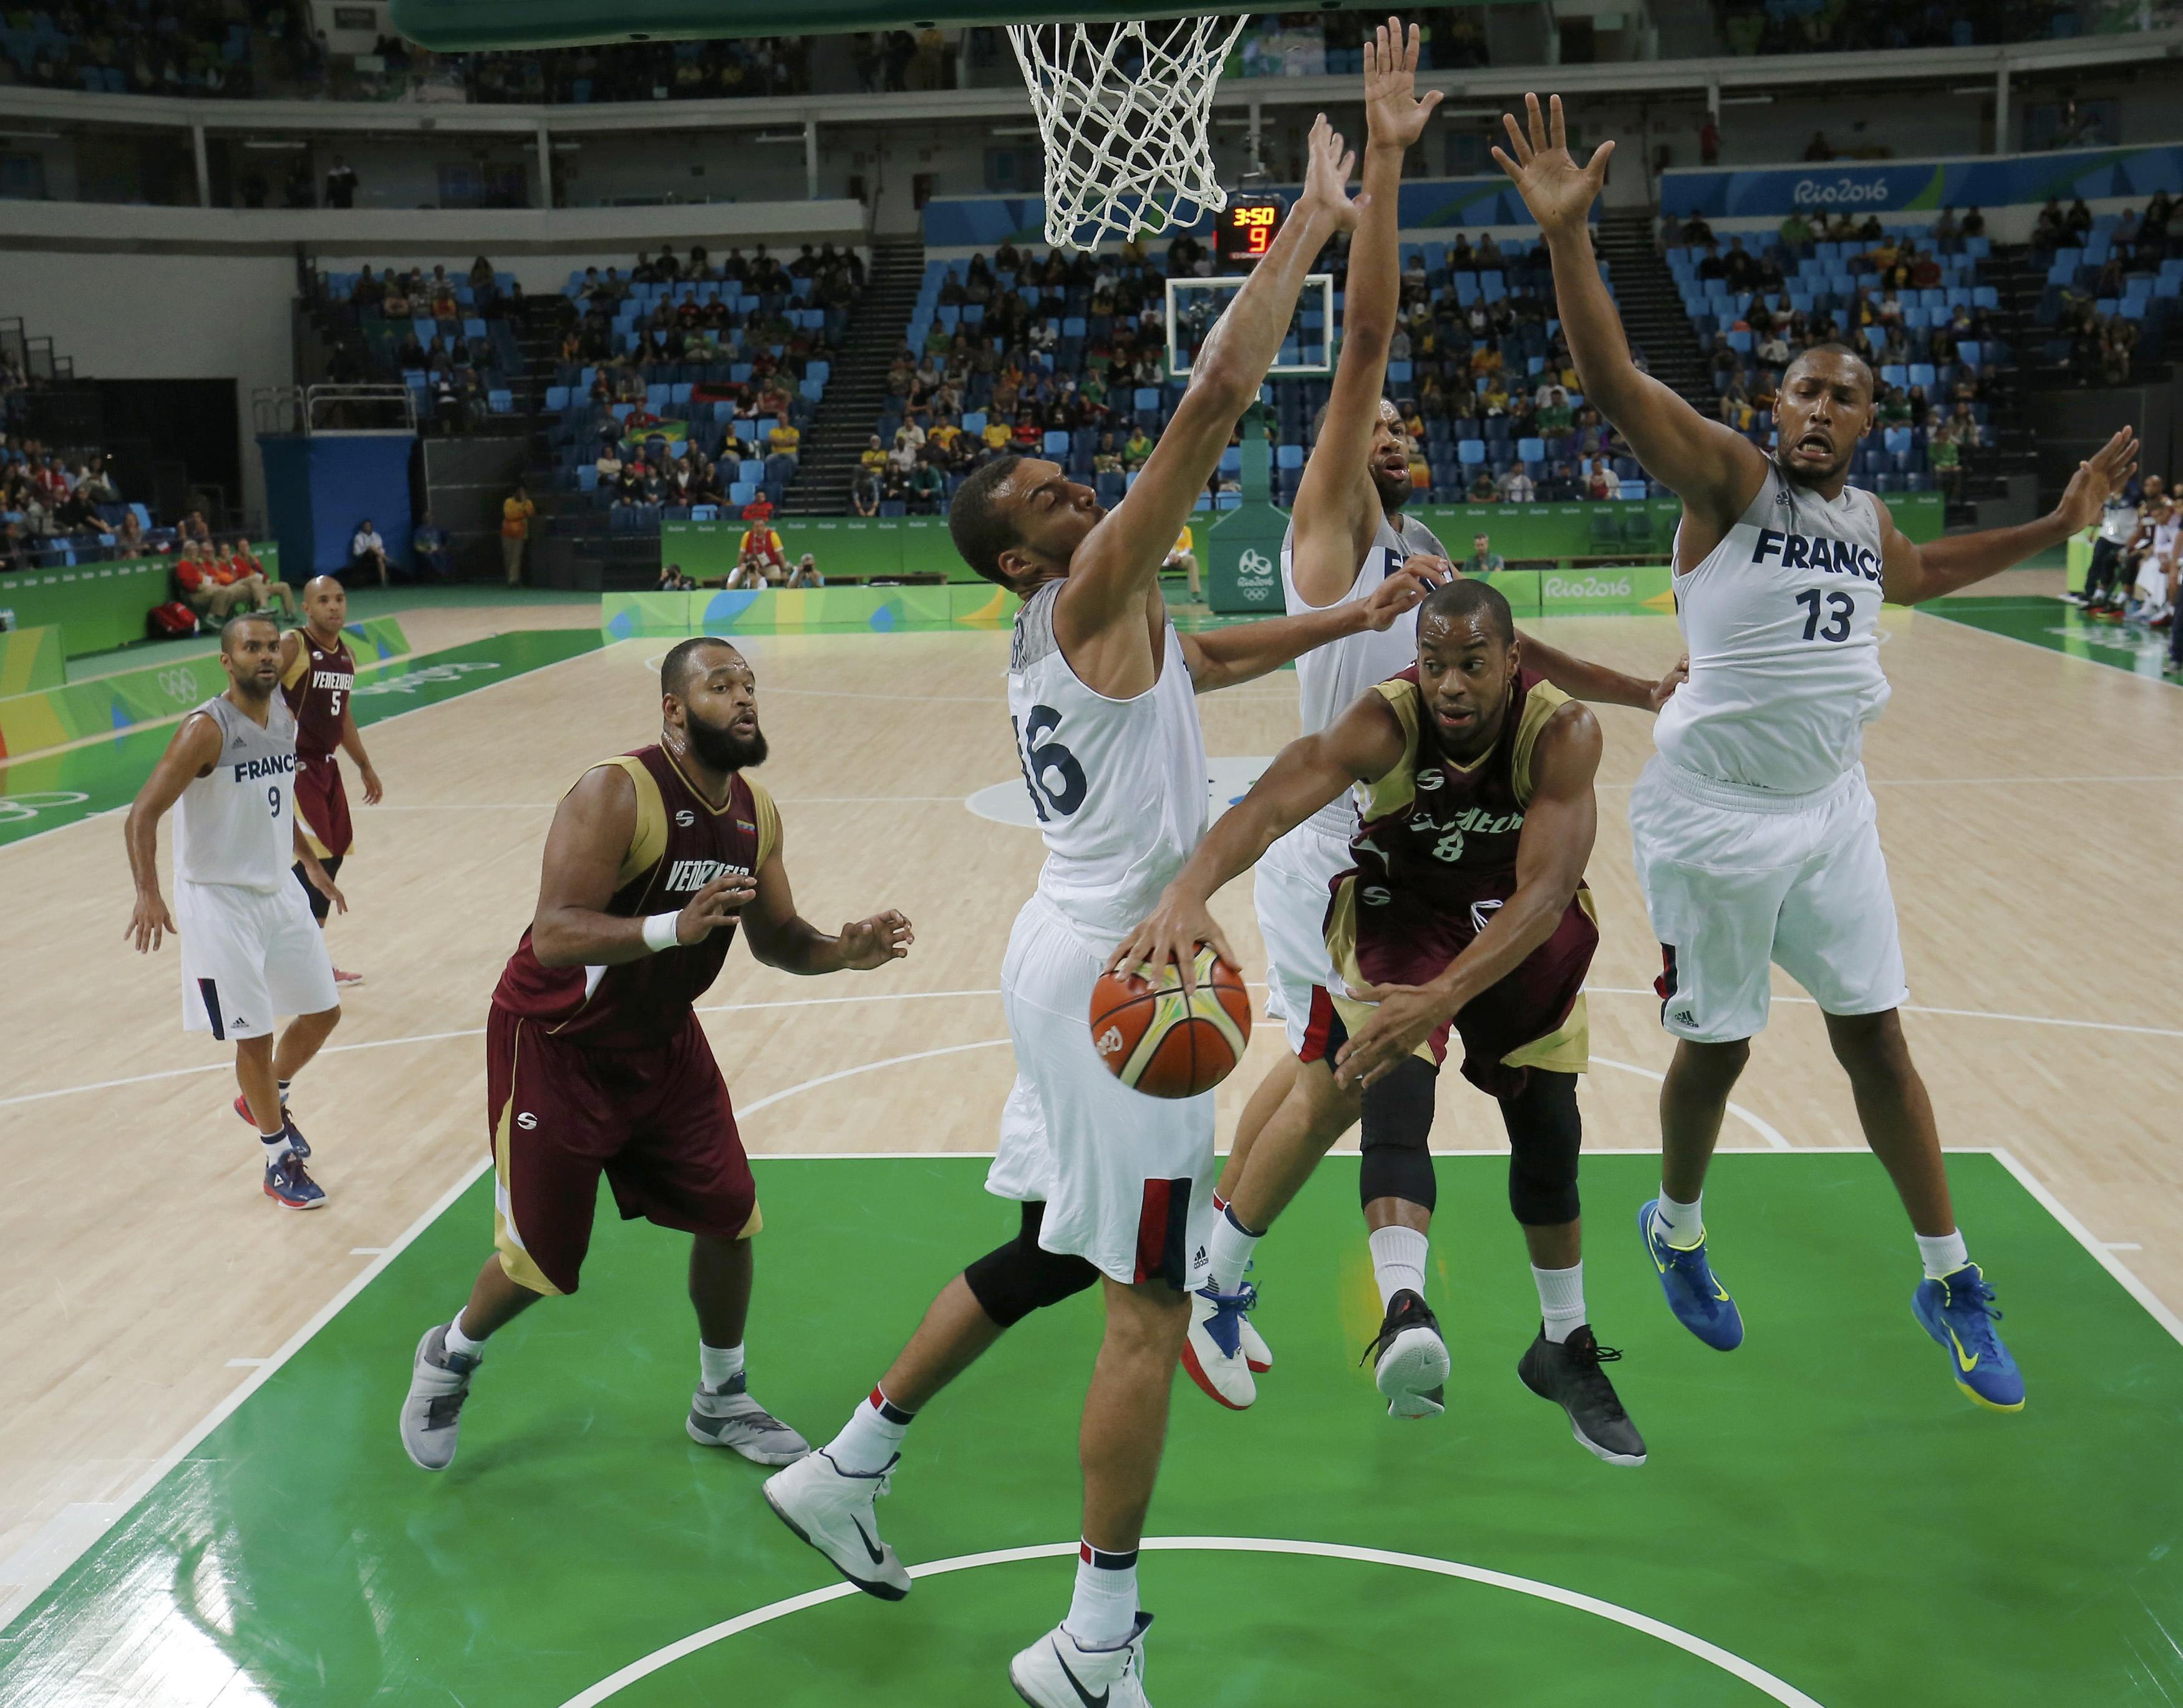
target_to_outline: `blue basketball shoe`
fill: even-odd
[[[2004,1315],[1992,1305],[1995,1295],[1976,1264],[1967,1264],[1940,1279],[1924,1279],[1913,1297],[1914,1313],[1930,1336],[1948,1353],[1952,1376],[1962,1391],[1980,1405],[2001,1412],[2020,1411],[2025,1402],[2025,1388],[2018,1367],[1992,1326]]]
[[[1656,1199],[1641,1205],[1637,1223],[1648,1255],[1656,1268],[1666,1300],[1674,1316],[1701,1341],[1717,1350],[1732,1350],[1742,1343],[1744,1329],[1738,1309],[1710,1267],[1703,1238],[1696,1247],[1686,1249],[1671,1246],[1658,1232],[1655,1223]]]

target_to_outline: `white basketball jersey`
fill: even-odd
[[[262,728],[224,695],[208,701],[197,710],[212,719],[220,733],[221,752],[209,773],[190,782],[179,799],[175,813],[175,868],[177,879],[197,883],[232,886],[270,893],[292,882],[296,724],[281,696],[277,692],[270,697],[268,724]]]
[[[1383,631],[1364,631],[1305,653],[1296,659],[1302,734],[1313,734],[1330,726],[1361,694],[1416,663],[1416,614],[1414,608]],[[1291,524],[1280,548],[1280,572],[1286,613],[1296,615],[1364,600],[1371,597],[1390,573],[1414,554],[1446,557],[1445,548],[1423,523],[1399,513],[1393,518],[1384,517],[1351,587],[1329,607],[1314,606],[1299,595],[1293,576],[1294,523]],[[1347,794],[1317,812],[1306,826],[1347,841],[1355,825],[1354,806]]]
[[[1053,632],[1054,609],[1062,584],[1056,581],[1036,590],[1015,618],[1008,695],[1017,753],[1047,852],[1038,888],[1088,938],[1109,949],[1146,916],[1203,836],[1206,825],[1208,777],[1203,735],[1188,667],[1172,624],[1165,626],[1159,679],[1151,689],[1129,700],[1113,699],[1084,685],[1066,661]]]
[[[1864,490],[1847,487],[1833,501],[1786,482],[1770,465],[1760,492],[1718,546],[1697,568],[1673,578],[1678,620],[1690,658],[1690,676],[1657,716],[1656,744],[1667,760],[1698,776],[1782,793],[1805,793],[1825,787],[1860,762],[1863,729],[1885,706],[1891,690],[1878,659],[1881,577],[1881,528],[1877,498]]]

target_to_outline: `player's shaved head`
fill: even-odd
[[[1513,645],[1516,639],[1512,610],[1505,596],[1487,582],[1477,580],[1459,578],[1440,586],[1428,594],[1419,608],[1419,624],[1436,620],[1455,626],[1476,620],[1505,645]]]
[[[321,574],[310,578],[304,585],[303,594],[307,599],[315,593],[331,591],[345,593],[344,586],[334,576]]]
[[[1800,352],[1792,359],[1784,374],[1784,382],[1799,369],[1818,359],[1852,364],[1863,370],[1865,397],[1870,398],[1875,395],[1875,376],[1870,364],[1864,355],[1850,347],[1838,342],[1825,342],[1813,345]]]
[[[244,631],[253,626],[263,626],[277,645],[280,634],[278,624],[270,615],[261,613],[233,615],[223,623],[219,634],[220,649],[223,655],[233,655],[238,652]]]
[[[695,682],[715,665],[706,655],[718,651],[739,662],[742,655],[731,643],[723,638],[708,636],[693,637],[677,643],[664,657],[660,669],[660,688],[663,695],[686,699]]]
[[[998,562],[1002,554],[1020,544],[1020,537],[1003,490],[1025,459],[1016,456],[1002,456],[975,470],[964,481],[948,506],[950,535],[960,557],[981,577],[1005,587],[1013,585]]]

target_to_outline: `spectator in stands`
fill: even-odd
[[[513,492],[503,499],[500,534],[503,558],[508,586],[520,585],[525,551],[531,520],[536,508],[524,481],[519,481]]]
[[[145,556],[150,550],[142,526],[134,509],[125,510],[120,521],[114,528],[113,553],[117,559],[126,559]]]
[[[933,515],[939,512],[946,497],[947,484],[945,476],[928,458],[919,458],[908,477],[907,490],[908,508],[912,514]]]
[[[880,471],[868,466],[859,466],[852,483],[851,501],[853,513],[859,517],[872,517],[878,514],[881,489]]]
[[[206,548],[219,567],[218,571],[229,587],[241,590],[246,597],[246,608],[270,608],[276,604],[289,620],[293,620],[297,614],[293,592],[284,580],[269,580],[264,575],[262,561],[251,551],[249,539],[239,537],[226,559],[220,560],[214,548]]]
[[[1505,570],[1507,563],[1502,554],[1491,551],[1490,536],[1483,531],[1474,535],[1471,554],[1459,565],[1459,571],[1464,576],[1474,578],[1487,576]]]
[[[770,455],[786,456],[794,459],[800,453],[801,431],[787,416],[781,416],[768,434],[768,451]]]
[[[1490,466],[1481,464],[1465,496],[1465,502],[1475,504],[1499,503],[1500,494]]]
[[[797,588],[824,587],[825,581],[816,564],[814,554],[805,552],[786,577],[786,586]]]
[[[683,572],[679,564],[671,563],[664,565],[654,590],[664,593],[695,591],[698,587],[698,582]]]
[[[449,537],[446,531],[436,526],[428,508],[421,515],[413,535],[413,563],[428,568],[442,580],[452,578],[453,572]]]
[[[755,570],[758,578],[755,586],[785,581],[788,571],[785,550],[780,534],[765,520],[758,520],[742,532],[738,547],[738,568],[746,571]]]
[[[324,204],[326,208],[345,209],[353,208],[358,181],[355,171],[347,163],[343,155],[336,152],[325,181]]]
[[[1619,495],[1619,484],[1604,457],[1594,456],[1591,460],[1585,479],[1585,496],[1596,500],[1615,498]]]
[[[1794,209],[1782,222],[1778,233],[1780,242],[1793,252],[1813,241],[1812,229],[1801,210]]]
[[[1732,291],[1740,292],[1751,289],[1757,273],[1757,264],[1753,257],[1744,248],[1742,236],[1733,235],[1727,255],[1722,257],[1722,275]]]
[[[206,623],[222,623],[236,610],[255,604],[247,587],[231,583],[219,564],[196,542],[185,542],[174,570],[185,603]]]
[[[1496,483],[1499,501],[1507,503],[1530,503],[1536,498],[1536,486],[1519,461],[1511,464],[1508,470],[1500,476]]]
[[[31,567],[35,559],[36,545],[19,522],[10,520],[0,525],[0,572],[12,572]]]
[[[390,583],[390,570],[384,541],[376,530],[371,519],[368,517],[362,520],[352,541],[350,559],[345,574],[375,574],[380,585],[384,587]]]
[[[1821,163],[1831,161],[1836,156],[1836,152],[1827,139],[1824,131],[1816,131],[1803,152],[1803,159],[1807,162]]]
[[[177,527],[179,539],[209,546],[211,542],[211,532],[202,509],[193,508],[186,512]]]

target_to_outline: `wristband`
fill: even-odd
[[[679,912],[667,911],[647,916],[642,925],[642,939],[647,949],[655,954],[679,945],[678,924]]]

